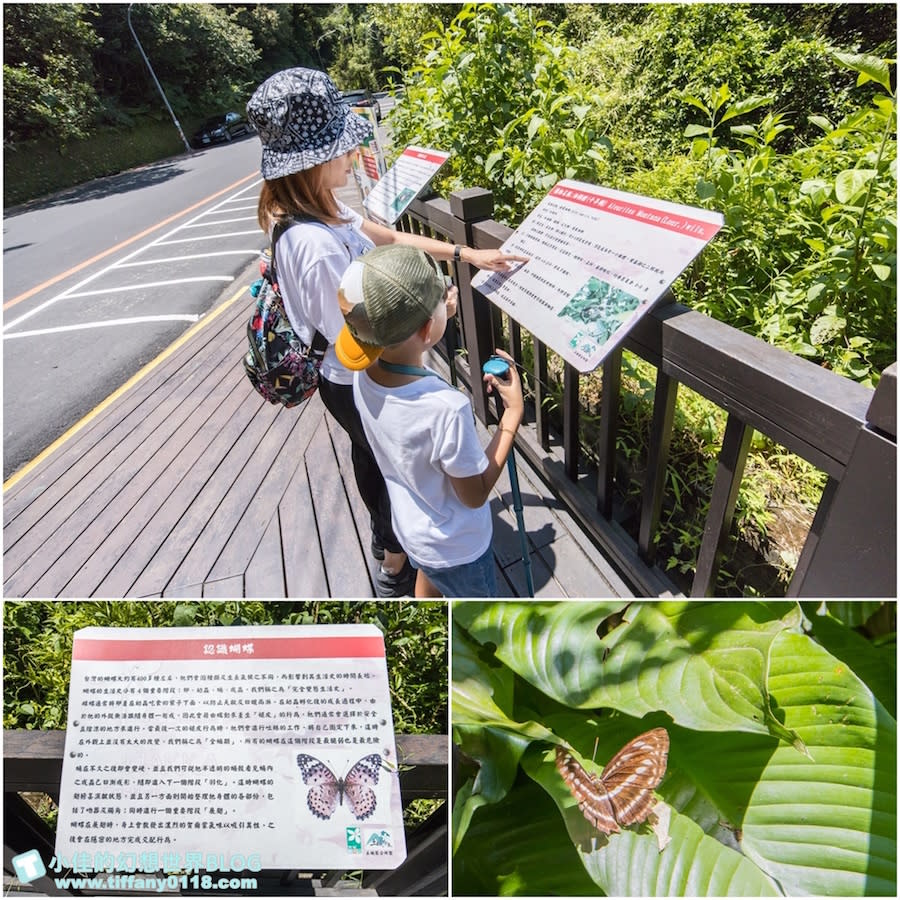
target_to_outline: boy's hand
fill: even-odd
[[[456,285],[450,285],[448,288],[445,300],[447,312],[447,320],[451,319],[456,314],[458,305],[458,289]]]
[[[524,402],[521,383],[516,366],[511,356],[501,350],[496,349],[495,354],[509,363],[506,379],[502,380],[491,374],[484,374],[483,379],[487,386],[488,393],[496,390],[508,412],[516,421],[508,423],[514,427],[518,427],[524,417]]]

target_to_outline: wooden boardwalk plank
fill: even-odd
[[[4,529],[7,546],[16,532],[7,530],[25,509],[39,517],[74,485],[95,464],[88,459],[86,466],[83,459],[99,443],[105,440],[118,440],[148,416],[154,405],[204,370],[208,370],[221,350],[221,336],[229,330],[237,333],[238,323],[246,321],[246,316],[230,311],[215,319],[172,354],[168,359],[122,395],[49,457],[4,493]],[[43,504],[35,505],[36,500],[46,494]]]
[[[352,443],[349,436],[330,414],[326,414],[325,418],[331,438],[340,474],[344,484],[357,533],[359,537],[370,578],[373,585],[381,563],[371,555],[371,542],[372,538],[371,517],[358,489],[351,456]]]
[[[279,420],[283,418],[291,430],[280,443],[263,443],[254,457],[254,465],[261,466],[261,479],[249,470],[239,483],[243,489],[235,504],[237,510],[241,510],[235,526],[206,579],[213,580],[244,572],[262,535],[273,518],[277,518],[277,510],[282,497],[297,467],[303,465],[303,455],[317,423],[308,401],[298,408],[281,410]]]
[[[295,417],[286,414],[289,410],[278,410],[273,415],[271,410],[265,412],[273,419],[261,438],[235,474],[223,495],[221,478],[211,496],[220,498],[185,556],[172,575],[170,584],[214,580],[212,570],[235,530],[246,512],[253,497],[277,460],[286,460],[286,456],[281,453],[298,421]],[[238,574],[235,570],[221,573],[219,577],[226,577]],[[261,527],[253,539],[257,543],[262,532]],[[275,508],[273,504],[268,511],[271,516]]]
[[[276,511],[269,523],[246,568],[244,579],[244,596],[256,598],[282,598],[288,596],[286,592],[280,521]]]
[[[161,476],[183,452],[189,440],[228,396],[228,381],[212,371],[163,418],[159,428],[147,437],[110,476],[103,479],[99,488],[69,516],[60,528],[72,542],[30,591],[35,595],[53,594],[66,587],[90,558],[92,562],[85,575],[97,570],[101,560],[97,552],[108,536],[115,531],[138,502],[146,496],[156,494],[155,485],[166,485]],[[43,538],[44,545],[51,545],[57,538],[52,535]],[[118,540],[121,550],[122,532]]]
[[[372,591],[366,572],[366,565],[342,478],[335,476],[335,455],[328,428],[318,428],[309,446],[305,458],[318,530],[319,542],[324,560],[330,597],[371,597]]]
[[[243,597],[244,591],[244,580],[242,574],[228,578],[214,581],[205,582],[203,585],[203,598],[232,599]]]
[[[242,386],[234,388],[181,450],[173,455],[168,465],[99,548],[90,561],[67,586],[66,591],[75,596],[127,596],[141,571],[145,567],[184,513],[198,490],[196,479],[203,470],[209,475],[220,448],[232,444],[252,419],[260,404],[249,403]]]
[[[132,589],[136,594],[148,590],[165,590],[171,585],[203,582],[215,558],[200,561],[196,571],[181,566],[191,552],[197,560],[197,553],[215,543],[215,534],[209,532],[198,551],[197,546],[228,492],[253,458],[261,438],[275,422],[275,412],[267,405],[260,405],[244,428],[234,427],[226,429],[230,441],[216,441],[215,452],[203,458],[182,482],[184,490],[178,494],[182,504],[177,523],[167,535],[160,535],[158,522],[153,522],[154,540],[159,541],[158,548]]]
[[[256,439],[254,422],[269,415],[261,402],[241,403],[228,421],[210,420],[211,429],[217,430],[206,452],[201,454],[194,465],[184,476],[129,551],[139,556],[138,560],[132,559],[127,567],[121,570],[120,590],[124,586],[125,594],[167,589],[173,573],[193,544],[196,536],[220,501],[223,490],[220,479],[230,484],[253,451]],[[104,583],[97,592],[102,595],[108,586]],[[130,577],[131,583],[123,585]]]
[[[297,468],[279,505],[281,540],[287,597],[312,598],[329,596],[324,560],[319,546],[315,512],[305,464]],[[324,420],[324,413],[318,398],[313,398],[319,408],[310,410],[318,420],[313,433],[318,433]]]

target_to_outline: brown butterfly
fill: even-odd
[[[668,732],[663,728],[655,728],[633,739],[622,748],[605,767],[599,776],[589,774],[569,752],[559,745],[556,749],[556,766],[586,819],[600,831],[607,835],[621,830],[619,826],[626,826],[646,820],[654,804],[652,793],[665,775],[669,745]]]

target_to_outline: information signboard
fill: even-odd
[[[394,224],[413,200],[429,182],[450,156],[448,152],[411,146],[406,148],[400,156],[364,200],[364,206],[372,216],[387,224]]]
[[[368,121],[372,129],[371,136],[359,146],[351,161],[351,166],[360,194],[360,198],[363,202],[387,170],[383,152],[378,136],[379,132],[378,122],[373,107],[352,107],[352,111]]]
[[[389,869],[400,865],[406,853],[383,635],[374,625],[143,629],[87,627],[74,635],[69,706],[56,845],[57,860],[89,872],[118,869],[124,861],[141,869],[149,857],[155,870],[330,869]]]
[[[561,180],[501,247],[506,252],[530,256],[530,260],[507,273],[478,272],[471,284],[582,373],[593,371],[660,297],[719,230],[724,222],[720,213],[649,198],[571,180]]]

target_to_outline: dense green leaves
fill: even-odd
[[[896,725],[892,694],[879,690],[891,706],[882,704],[856,670],[870,672],[871,642],[821,610],[805,612],[793,604],[738,603],[562,603],[456,604],[453,616],[464,658],[462,683],[472,698],[478,677],[495,686],[491,694],[502,699],[490,728],[508,738],[492,748],[477,731],[485,724],[472,705],[453,706],[454,735],[463,753],[505,772],[489,797],[471,783],[459,801],[466,812],[457,838],[456,869],[486,893],[501,889],[508,893],[579,893],[577,878],[570,887],[565,871],[548,891],[548,874],[508,848],[489,847],[472,836],[512,823],[528,806],[536,812],[517,828],[524,846],[541,855],[529,834],[542,830],[551,846],[564,831],[598,890],[610,895],[894,895],[896,876]],[[668,774],[657,789],[658,834],[641,825],[604,838],[583,819],[553,765],[553,745],[564,741],[586,760],[607,761],[630,737],[659,724],[668,728],[671,743]],[[872,628],[885,608],[892,650],[895,611],[893,603],[866,617]],[[536,784],[553,803],[537,802]]]
[[[396,146],[401,148],[411,144],[439,147],[454,151],[442,183],[445,188],[481,184],[494,190],[496,217],[505,221],[519,220],[559,178],[597,179],[604,144],[602,130],[594,117],[587,114],[595,108],[588,90],[573,79],[576,50],[565,43],[558,31],[529,8],[504,4],[467,4],[449,25],[437,24],[434,30],[423,36],[424,46],[419,62],[405,73],[406,95],[390,120]]]
[[[4,728],[65,728],[73,632],[89,626],[126,627],[213,626],[284,624],[325,624],[369,622],[378,626],[386,635],[386,649],[396,730],[411,733],[446,733],[447,723],[447,626],[445,603],[390,603],[339,601],[302,602],[218,601],[175,602],[153,601],[6,601],[3,610],[4,644]]]

